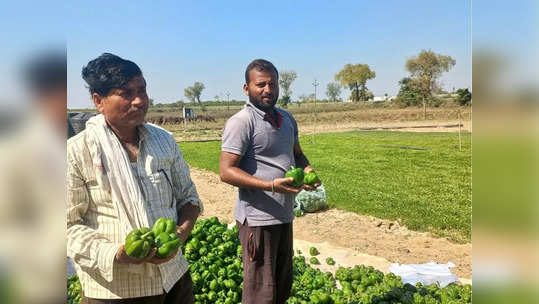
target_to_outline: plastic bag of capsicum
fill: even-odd
[[[305,212],[310,212],[310,213],[325,209],[327,208],[327,203],[326,192],[324,187],[325,186],[321,185],[314,190],[309,191],[303,190],[298,193],[295,198],[295,205]]]

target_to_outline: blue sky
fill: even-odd
[[[183,89],[199,80],[207,86],[202,95],[203,101],[230,92],[231,99],[246,99],[241,90],[245,66],[253,59],[264,58],[273,62],[279,70],[295,70],[299,76],[292,86],[293,98],[313,92],[312,82],[315,77],[319,82],[318,97],[324,98],[327,83],[334,81],[334,75],[347,63],[367,63],[376,73],[377,77],[366,84],[377,97],[386,93],[393,95],[398,92],[398,80],[407,75],[404,67],[406,59],[416,55],[424,48],[456,58],[456,66],[440,80],[445,89],[471,87],[470,3],[465,1],[279,1],[267,2],[245,1],[210,1],[154,2],[146,1],[117,3],[110,1],[75,2],[63,5],[64,17],[50,20],[43,18],[38,21],[58,29],[58,38],[66,38],[68,55],[68,104],[69,108],[93,107],[79,72],[87,62],[104,52],[110,52],[134,61],[141,67],[147,80],[149,96],[158,102],[172,102],[184,98]],[[39,33],[39,26],[35,35],[30,41],[34,42]],[[343,91],[342,97],[348,97],[349,91]],[[36,9],[46,11],[51,6]]]

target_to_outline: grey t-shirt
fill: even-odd
[[[266,180],[270,180],[283,177],[290,167],[295,165],[293,150],[294,145],[298,142],[298,131],[297,124],[292,115],[282,109],[275,109],[282,117],[282,122],[280,128],[275,128],[265,116],[266,113],[248,102],[244,108],[229,119],[225,126],[222,137],[222,151],[241,155],[240,168],[253,176]],[[265,226],[292,222],[294,217],[293,210],[294,195],[290,194],[272,193],[273,192],[244,188],[239,188],[239,193],[234,212],[235,218],[241,223],[245,223],[246,218],[249,226]]]

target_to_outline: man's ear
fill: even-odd
[[[104,109],[104,100],[105,98],[100,95],[96,93],[93,93],[92,96],[93,101],[95,106],[100,113],[103,113]]]
[[[249,96],[248,86],[249,85],[245,84],[243,86],[243,91],[246,96]]]

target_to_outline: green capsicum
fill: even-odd
[[[162,258],[166,258],[180,246],[180,241],[177,234],[175,221],[172,219],[165,219],[163,216],[154,223],[152,231],[155,236],[155,240],[154,245],[157,249],[157,257]]]
[[[176,239],[170,240],[159,247],[158,246],[157,256],[160,258],[166,258],[180,246],[180,241],[176,236]]]
[[[317,173],[311,172],[305,174],[303,179],[303,183],[311,186],[319,182],[320,182],[320,180],[316,174]]]
[[[161,232],[165,232],[169,234],[175,232],[176,230],[176,225],[174,220],[172,219],[165,219],[164,217],[160,217],[154,224],[152,229],[155,236],[159,235]]]
[[[143,258],[147,256],[152,246],[154,241],[153,236],[153,232],[148,228],[142,228],[140,229],[135,229],[129,233],[126,237],[124,246],[127,254],[132,257],[139,258]]]
[[[301,187],[303,183],[304,177],[304,173],[303,169],[294,167],[295,166],[291,166],[291,169],[285,173],[285,177],[291,177],[293,178],[293,182],[291,184],[292,186],[297,187]]]

